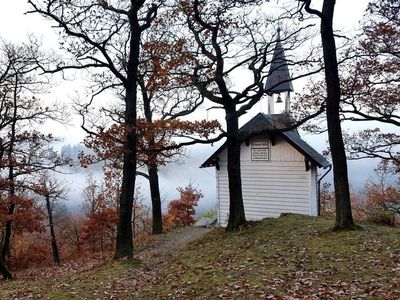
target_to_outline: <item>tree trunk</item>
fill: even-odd
[[[157,165],[149,163],[151,164],[148,167],[149,179],[151,196],[152,208],[152,234],[161,234],[163,231],[162,216],[161,203],[159,185],[158,174]]]
[[[141,32],[138,19],[138,12],[134,9],[130,9],[129,20],[131,32],[129,59],[127,69],[127,83],[125,87],[126,91],[125,104],[125,124],[130,130],[127,136],[126,142],[124,144],[123,170],[121,191],[119,207],[119,219],[117,227],[116,248],[114,259],[124,258],[133,259],[133,241],[132,218],[132,214],[136,173],[136,114],[138,71],[140,48],[140,44]]]
[[[13,115],[13,120],[11,126],[10,141],[10,145],[8,151],[8,162],[9,166],[8,179],[10,185],[8,195],[11,202],[8,212],[9,217],[14,213],[15,207],[14,199],[13,198],[15,194],[14,177],[14,164],[13,159],[16,131],[17,113],[18,87],[19,79],[16,75],[13,96],[13,102],[14,106]],[[10,252],[10,244],[12,228],[12,221],[10,220],[6,222],[4,242],[2,250],[1,256],[4,262],[6,257]]]
[[[1,257],[3,260],[4,261],[6,257],[6,256],[10,254],[10,245],[11,241],[12,225],[12,221],[10,220],[6,222],[5,233],[4,237],[4,241],[2,249]],[[11,203],[9,208],[8,213],[9,216],[13,214],[15,209],[15,203]]]
[[[119,207],[119,221],[117,227],[116,250],[114,257],[115,259],[124,258],[133,258],[133,243],[132,220],[132,214],[134,194],[136,170],[136,137],[135,130],[136,112],[135,103],[131,103],[133,97],[128,94],[132,93],[127,91],[128,96],[126,110],[127,120],[126,125],[132,128],[127,137],[124,147],[125,148],[124,159],[121,193]],[[133,115],[133,121],[132,118],[132,113]]]
[[[8,270],[2,258],[0,256],[0,272],[2,275],[4,279],[12,279],[12,275]]]
[[[78,229],[75,229],[75,235],[76,239],[75,242],[77,253],[79,254],[81,253],[80,242],[80,234],[78,233]]]
[[[239,138],[238,117],[235,109],[231,109],[226,115],[227,131],[228,136],[227,139],[227,166],[229,186],[229,190],[230,202],[228,224],[226,230],[229,231],[233,231],[238,229],[242,226],[246,224],[242,193],[241,174],[240,153],[241,142]]]
[[[9,235],[6,250],[4,250],[4,246],[6,245],[6,238],[4,237],[3,247],[1,248],[0,259],[0,273],[3,275],[4,279],[12,279],[12,275],[8,270],[6,264],[4,263],[4,259],[6,256],[10,244],[11,230],[11,222],[9,226],[10,228],[8,235]],[[11,129],[12,129],[11,134],[11,150],[13,149],[14,139],[15,141],[15,128],[17,112],[16,103],[16,93],[14,90],[14,117]],[[3,158],[4,152],[3,140],[1,140],[0,145],[1,149],[0,154],[0,160],[4,159]],[[11,208],[12,206],[14,213],[14,209],[15,205],[13,204],[9,207]],[[12,167],[9,174],[9,175],[14,173],[13,172]],[[8,159],[10,162],[10,151],[8,155]],[[7,231],[7,227],[8,221],[6,224],[6,233]],[[18,75],[16,79],[17,81],[18,79]]]
[[[161,200],[160,194],[158,174],[157,159],[157,152],[151,152],[148,159],[147,164],[149,179],[148,177],[149,183],[151,196],[152,208],[152,234],[161,234],[163,231],[162,217]],[[153,117],[153,113],[151,107],[151,98],[147,92],[144,82],[142,80],[141,84],[142,88],[142,92],[144,113],[145,118],[147,122],[151,124]],[[155,143],[155,139],[156,138],[152,137],[149,142],[149,148],[153,150]]]
[[[4,279],[12,279],[12,275],[8,270],[2,258],[2,255],[1,256],[0,254],[0,272],[2,275]],[[4,150],[2,142],[2,140],[0,140],[0,149],[1,147],[0,156],[0,160],[4,159],[3,158]],[[2,254],[3,250],[1,253]]]
[[[325,65],[325,73],[327,88],[327,99],[326,108],[328,131],[329,140],[332,157],[333,165],[334,182],[336,203],[336,217],[335,230],[353,229],[354,225],[351,208],[347,168],[347,163],[342,133],[340,116],[339,112],[340,98],[340,82],[338,72],[338,65],[336,53],[336,48],[333,30],[333,17],[335,4],[335,0],[324,0],[322,11],[321,27],[321,31],[323,54]]]
[[[60,264],[60,260],[57,242],[56,241],[55,231],[54,229],[53,216],[51,207],[50,202],[50,198],[47,194],[46,196],[46,206],[49,220],[49,224],[51,237],[51,244],[53,257],[54,261],[56,264]]]
[[[15,194],[14,179],[14,169],[11,160],[11,155],[9,155],[10,166],[9,167],[9,175],[8,179],[10,183],[10,186],[8,196],[10,200],[11,198],[11,203],[8,210],[8,216],[10,216],[14,214],[15,206],[14,200],[13,198]],[[6,256],[10,254],[11,232],[12,234],[12,221],[8,220],[6,223],[5,229],[4,242],[3,244],[1,256],[4,261],[6,257]],[[13,147],[11,145],[10,150],[10,154],[12,150],[13,152]]]

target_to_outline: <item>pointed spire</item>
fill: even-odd
[[[281,29],[278,24],[277,33],[277,41],[280,42],[281,41],[280,36]]]
[[[277,39],[270,68],[269,73],[265,87],[266,92],[269,94],[279,93],[289,91],[293,91],[292,81],[288,81],[291,79],[287,65],[287,61],[285,57],[284,50],[281,43],[280,32],[281,30],[278,26],[277,33]],[[285,81],[281,84],[278,84],[283,81]]]

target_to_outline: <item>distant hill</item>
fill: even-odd
[[[68,158],[76,160],[79,154],[79,153],[83,152],[86,153],[90,153],[91,151],[82,144],[78,144],[74,145],[66,144],[61,147],[61,151],[60,151],[62,156]]]

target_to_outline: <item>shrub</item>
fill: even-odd
[[[331,189],[331,184],[326,182],[321,186],[320,195],[320,214],[323,216],[334,216],[335,214],[335,197],[334,193]]]
[[[81,241],[82,245],[93,253],[98,252],[112,251],[115,243],[116,233],[116,229],[118,221],[118,217],[117,212],[115,208],[103,208],[95,212],[88,213],[86,219],[83,223],[81,229]]]
[[[368,211],[367,217],[367,221],[377,224],[382,225],[394,226],[395,224],[395,215],[394,213],[387,210],[385,210],[377,208],[373,208]]]
[[[175,200],[171,201],[168,206],[168,213],[164,216],[163,220],[164,224],[164,229],[168,231],[174,228],[182,226],[193,225],[195,222],[195,211],[194,207],[197,206],[197,203],[203,196],[200,191],[195,188],[190,184],[184,188],[180,187],[177,188],[180,194],[180,198]]]
[[[28,233],[15,235],[14,236],[11,252],[12,254],[12,260],[9,261],[9,265],[13,270],[20,269],[24,269],[29,267],[38,266],[42,266],[51,265],[52,263],[50,248],[50,243],[47,238],[46,234],[42,233]]]

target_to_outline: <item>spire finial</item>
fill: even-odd
[[[280,41],[280,35],[281,29],[278,25],[277,32],[277,40]]]

